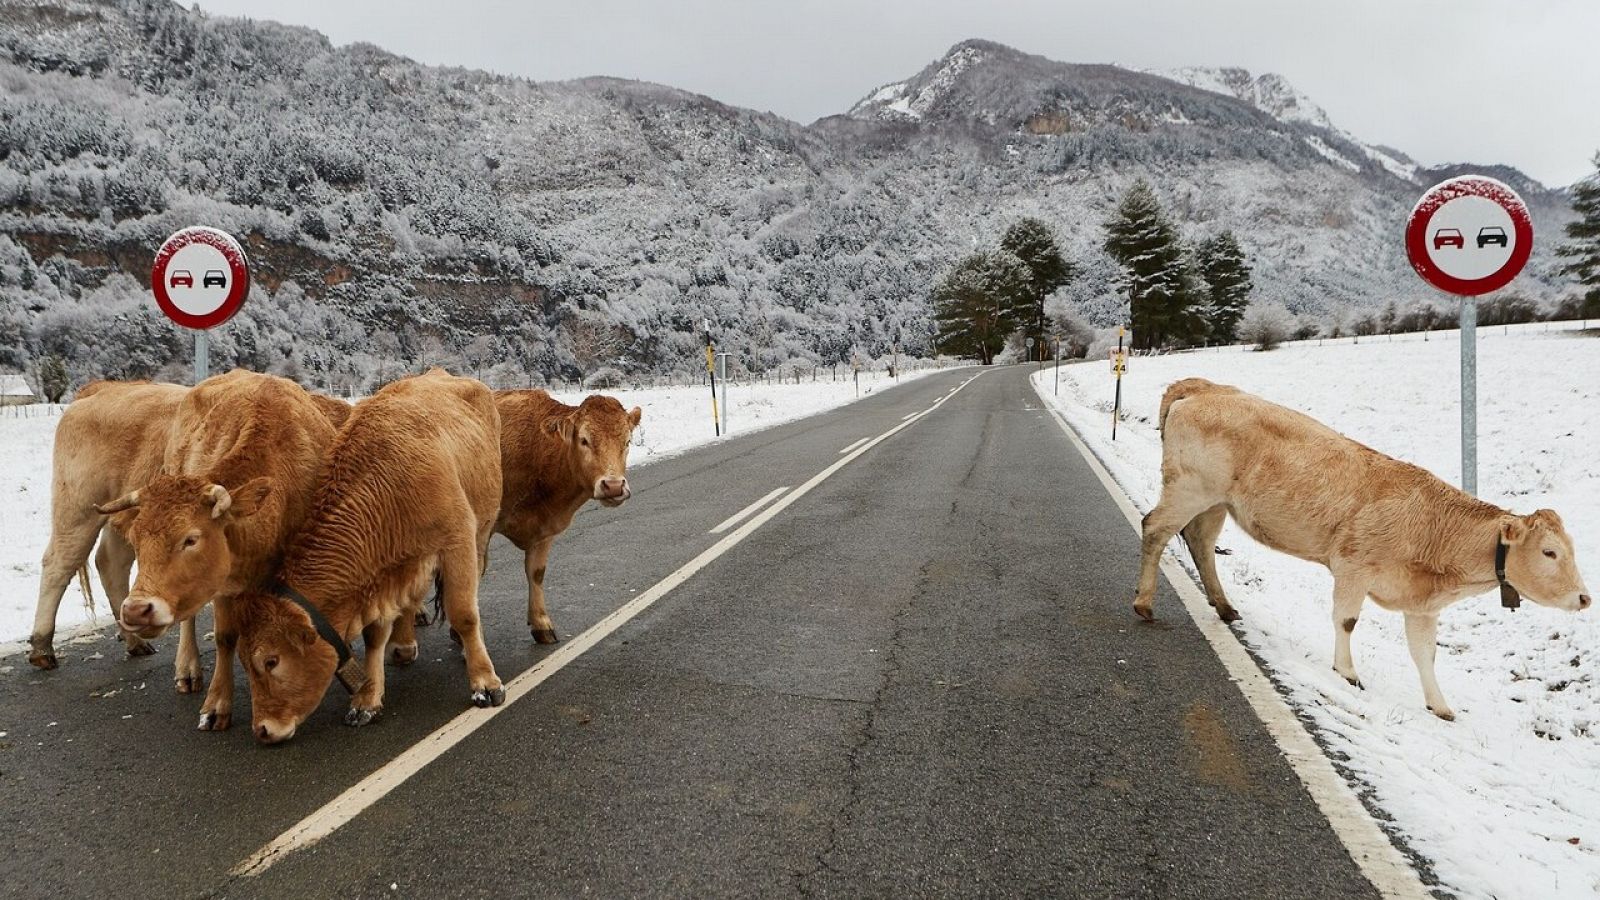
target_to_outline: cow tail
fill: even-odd
[[[441,572],[436,571],[434,575],[434,585],[435,591],[431,601],[432,613],[432,624],[437,624],[444,620],[444,586]]]
[[[96,612],[87,562],[84,562],[78,569],[78,578],[83,595],[85,608],[92,614]]]

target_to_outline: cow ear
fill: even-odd
[[[1513,517],[1503,521],[1501,528],[1501,541],[1508,545],[1516,545],[1525,539],[1529,530],[1529,526],[1523,518]]]
[[[254,515],[261,507],[272,491],[272,482],[267,477],[257,477],[229,493],[232,500],[231,513],[236,518],[242,518]]]
[[[633,427],[638,427],[642,417],[642,409],[636,406],[629,412],[628,416]]]
[[[570,419],[563,417],[550,419],[546,426],[546,430],[550,433],[559,435],[565,440],[571,440],[574,433],[574,429],[573,424]]]

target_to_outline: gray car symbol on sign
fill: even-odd
[[[1476,239],[1477,247],[1481,249],[1490,244],[1497,244],[1503,248],[1508,246],[1508,237],[1504,229],[1498,226],[1487,226],[1479,229]]]
[[[219,270],[207,270],[204,274],[202,282],[203,287],[210,287],[214,286],[221,287],[226,287],[226,277],[225,273]]]

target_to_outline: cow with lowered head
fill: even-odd
[[[237,370],[205,380],[190,391],[179,406],[161,474],[98,510],[122,520],[138,559],[138,577],[121,607],[122,621],[142,639],[156,638],[175,622],[189,623],[206,603],[214,603],[217,668],[198,720],[201,730],[225,730],[232,720],[234,631],[230,600],[243,590],[264,586],[274,574],[289,539],[304,523],[335,428],[321,406],[302,388],[288,379]],[[198,691],[204,682],[197,648],[185,640],[176,659],[176,682],[179,692]]]
[[[579,509],[592,499],[608,507],[620,506],[632,495],[627,479],[628,447],[643,414],[638,407],[628,410],[615,398],[592,394],[575,407],[559,402],[542,390],[505,390],[494,394],[501,421],[501,460],[503,491],[496,529],[524,552],[529,592],[527,622],[537,643],[557,643],[556,629],[547,612],[543,585],[552,542],[570,525]],[[403,664],[416,659],[417,647],[413,623],[401,621],[393,634],[395,660]]]
[[[1211,605],[1225,622],[1240,618],[1224,594],[1214,559],[1215,543],[1228,515],[1255,539],[1277,550],[1327,567],[1333,576],[1334,669],[1351,684],[1360,686],[1349,646],[1365,598],[1404,614],[1407,640],[1431,712],[1447,721],[1455,716],[1435,681],[1434,663],[1439,612],[1457,601],[1501,587],[1504,602],[1514,607],[1520,595],[1545,606],[1574,611],[1590,607],[1592,600],[1575,563],[1573,542],[1556,513],[1548,509],[1521,516],[1468,495],[1414,465],[1381,454],[1300,413],[1227,386],[1192,377],[1169,386],[1160,405],[1163,486],[1159,504],[1144,518],[1141,569],[1135,604],[1137,615],[1151,620],[1158,560],[1169,540],[1180,531],[1189,546]]]
[[[385,649],[396,621],[412,623],[421,598],[438,574],[445,614],[462,643],[473,705],[492,706],[504,702],[504,689],[485,648],[478,614],[477,591],[482,564],[501,498],[500,423],[492,393],[480,383],[435,369],[424,375],[395,381],[356,407],[331,448],[310,516],[286,553],[273,588],[247,591],[236,601],[239,653],[251,689],[254,733],[264,744],[286,741],[319,704],[336,673],[353,694],[346,722],[357,727],[373,720],[383,705]],[[367,653],[360,666],[351,657],[348,642],[362,633]]]

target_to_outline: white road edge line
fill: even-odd
[[[835,473],[874,447],[936,410],[957,392],[985,373],[981,372],[963,381],[955,390],[935,401],[933,405],[876,437],[823,470],[646,591],[638,595],[505,684],[506,697],[502,706],[483,709],[468,709],[410,747],[266,844],[230,871],[232,877],[255,877],[294,852],[311,846],[333,833],[512,705],[521,698],[729,550]]]
[[[840,450],[838,455],[844,455],[859,447],[870,439],[870,437],[863,437]]]
[[[729,529],[754,513],[788,489],[788,486],[780,486],[726,519],[710,530],[708,534],[719,534]]]
[[[1383,897],[1423,900],[1432,896],[1410,863],[1385,834],[1233,632],[1216,616],[1199,587],[1171,554],[1163,552],[1161,570],[1237,686],[1264,725],[1361,872]],[[1083,440],[1034,384],[1051,415],[1096,475],[1136,533],[1142,534],[1142,518],[1123,489]]]

